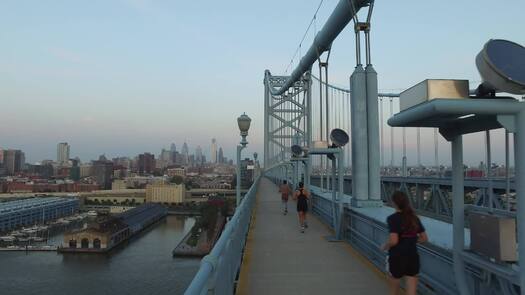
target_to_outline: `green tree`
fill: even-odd
[[[177,175],[173,176],[170,180],[170,183],[173,183],[179,185],[183,183],[184,179],[182,176]]]

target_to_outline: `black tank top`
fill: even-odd
[[[302,199],[306,200],[306,195],[302,192],[305,190],[301,188],[300,190],[299,188],[299,191],[298,200],[302,200]]]

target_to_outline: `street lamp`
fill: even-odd
[[[237,120],[238,125],[242,139],[241,140],[240,145],[237,146],[237,170],[236,193],[236,204],[238,207],[240,203],[241,191],[240,193],[241,187],[241,179],[240,175],[241,171],[241,151],[245,148],[248,143],[246,140],[250,126],[251,120],[244,112]]]

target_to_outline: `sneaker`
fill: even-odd
[[[304,223],[304,228],[308,228],[308,225],[306,221]]]
[[[301,228],[301,233],[304,233],[305,232],[305,228],[303,225]]]

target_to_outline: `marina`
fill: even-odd
[[[45,224],[37,224],[30,227],[24,227],[11,231],[6,232],[3,236],[0,236],[0,252],[10,248],[21,248],[25,249],[27,245],[35,247],[47,246],[48,240],[54,236],[59,235],[68,230],[81,228],[86,225],[89,219],[94,217],[89,215],[89,213],[78,213],[73,215],[46,222]]]
[[[45,295],[68,294],[86,295],[95,294],[182,294],[186,287],[198,268],[200,261],[196,259],[180,258],[172,258],[171,251],[191,228],[195,221],[192,217],[168,216],[141,233],[138,237],[115,248],[109,253],[98,255],[93,255],[89,253],[66,253],[58,254],[54,251],[0,251],[0,276],[1,294],[17,295],[38,294]],[[59,234],[51,242],[59,244],[63,241],[63,236]],[[155,293],[151,292],[151,285],[155,285]],[[140,271],[136,270],[140,265]]]

